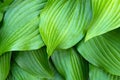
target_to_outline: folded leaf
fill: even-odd
[[[78,54],[74,49],[70,49],[66,50],[61,50],[55,51],[53,55],[52,56],[52,60],[56,68],[60,74],[64,77],[65,77],[65,80],[87,80],[88,78],[88,66],[86,61],[85,63],[85,60],[79,55]]]
[[[117,28],[120,27],[120,0],[91,0],[92,2],[92,7],[93,17],[88,29],[87,34],[85,38],[86,41],[96,36],[98,36],[112,30]]]
[[[106,72],[99,68],[92,65],[90,65],[90,70],[89,74],[90,80],[120,80],[120,76],[118,76],[112,75]]]
[[[0,80],[6,80],[7,77],[9,72],[10,67],[11,53],[12,52],[8,52],[0,56]]]
[[[16,58],[15,59],[16,63],[24,70],[31,74],[36,76],[36,75],[40,77],[51,78],[54,76],[53,70],[52,69],[48,60],[48,58],[45,47],[42,48],[38,50],[30,51],[20,52],[16,54],[18,54]]]
[[[40,35],[39,32],[38,28],[39,22],[39,16],[41,12],[41,11],[44,6],[46,2],[46,0],[15,0],[11,5],[9,9],[10,10],[7,10],[6,14],[5,14],[3,27],[0,30],[0,55],[5,52],[10,51],[21,50],[19,51],[24,50],[30,50],[37,49],[43,46],[44,45]]]
[[[58,0],[49,0],[46,6],[43,10],[40,17],[40,24],[39,28],[41,35],[42,38],[47,47],[47,51],[49,56],[52,54],[55,49],[67,49],[73,46],[82,39],[85,34],[85,29],[88,25],[91,17],[91,7],[90,0]]]
[[[83,57],[91,63],[97,66],[101,67],[108,72],[112,74],[114,74],[120,76],[120,34],[119,36],[120,32],[120,28],[118,29],[116,29],[100,36],[95,37],[85,42],[80,42],[77,49],[78,49],[78,50]]]

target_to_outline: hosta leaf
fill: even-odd
[[[63,80],[57,72],[56,73],[53,79],[48,79],[50,78],[46,79],[48,78],[41,78],[38,76],[32,75],[25,71],[16,64],[14,63],[12,66],[11,70],[11,74],[9,76],[7,80]]]
[[[16,64],[14,62],[13,66],[12,64],[11,73],[8,79],[6,80],[45,80],[47,79],[42,79],[38,77],[40,76],[34,76],[28,73],[21,68]]]
[[[89,26],[87,34],[85,40],[86,38],[86,41],[94,37],[105,33],[112,30],[117,28],[120,27],[120,0],[92,0],[92,7],[93,17],[90,25]]]
[[[0,56],[0,80],[6,80],[7,77],[9,72],[10,66],[11,52],[8,52]]]
[[[0,23],[3,17],[3,13],[1,11],[0,14]],[[1,25],[0,24],[0,26],[1,26]]]
[[[120,80],[120,76],[118,76],[112,75],[106,72],[99,68],[92,65],[90,65],[90,70],[89,74],[90,80]]]
[[[3,13],[6,11],[9,6],[9,4],[14,0],[4,0],[3,4],[0,0],[0,21],[1,21],[3,17]]]
[[[64,77],[65,77],[65,80],[87,80],[88,78],[88,73],[87,75],[88,71],[88,67],[87,62],[85,62],[83,58],[79,55],[78,54],[74,49],[69,49],[67,50],[61,50],[55,51],[53,55],[52,54],[52,59],[55,66],[60,74]]]
[[[24,50],[30,50],[37,49],[44,45],[42,40],[41,39],[38,28],[39,21],[39,17],[41,10],[44,6],[46,2],[46,0],[18,0],[14,1],[11,5],[10,8],[6,13],[4,19],[4,24],[2,28],[0,30],[0,54],[2,54],[2,53],[7,51]]]
[[[90,41],[84,42],[79,43],[78,48],[77,48],[81,55],[87,60],[91,63],[95,65],[103,68],[108,72],[112,74],[119,75],[120,77],[120,34],[119,36],[120,32],[120,28],[112,31],[110,31],[110,32],[94,38],[89,40]]]
[[[31,51],[19,52],[16,58],[15,59],[16,63],[24,70],[28,72],[33,75],[36,75],[40,77],[45,77],[52,78],[54,74],[51,67],[49,62],[48,59],[48,58],[45,47],[42,48],[38,50]]]
[[[88,0],[56,0],[52,0],[54,1],[49,0],[47,5],[46,6],[43,10],[40,17],[40,28],[39,28],[41,35],[42,38],[47,47],[47,51],[49,56],[52,54],[55,49],[65,49],[69,48],[73,46],[82,39],[85,33],[85,29],[87,26],[90,20],[91,16],[91,8],[90,1]]]

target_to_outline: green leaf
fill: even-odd
[[[7,11],[4,18],[4,23],[1,29],[0,30],[0,55],[5,52],[9,51],[13,51],[20,50],[18,51],[27,50],[31,50],[38,49],[44,45],[44,44],[39,33],[39,29],[38,31],[39,25],[39,16],[46,2],[46,0],[17,0],[13,2],[10,7]]]
[[[46,6],[43,10],[40,17],[40,24],[39,28],[41,35],[42,38],[47,47],[47,51],[49,56],[51,56],[51,55],[55,49],[67,49],[73,46],[81,40],[85,34],[85,29],[88,25],[90,21],[91,15],[91,7],[90,0],[68,0],[70,1],[62,0],[49,0]]]
[[[112,30],[117,28],[120,27],[120,0],[92,0],[92,7],[93,17],[88,29],[87,34],[85,38],[86,41],[96,36],[98,36]]]
[[[74,49],[69,49],[67,50],[61,50],[55,51],[53,55],[52,56],[52,60],[59,73],[64,77],[65,77],[65,80],[87,80],[88,78],[88,66],[86,61],[85,63],[85,60],[79,55],[78,54]]]
[[[77,48],[81,55],[87,60],[91,63],[97,66],[101,67],[108,72],[112,74],[114,74],[120,76],[120,28],[118,29],[116,29],[108,33],[104,34],[100,36],[95,37],[85,42],[80,42]]]
[[[3,17],[3,13],[1,11],[0,13],[0,22],[1,22]],[[0,26],[1,26],[1,25],[0,24]]]
[[[11,73],[8,79],[6,80],[47,80],[45,79],[39,78],[39,76],[34,76],[28,73],[21,68],[15,63],[12,64]]]
[[[3,4],[0,0],[0,23],[3,17],[4,12],[7,10],[10,4],[13,0],[4,0]]]
[[[90,80],[120,80],[120,76],[118,76],[112,75],[106,72],[99,68],[92,65],[90,65],[90,70],[89,74]]]
[[[7,77],[9,72],[10,67],[11,53],[12,52],[8,52],[0,56],[0,80],[6,80]]]
[[[45,47],[42,48],[38,50],[31,51],[27,51],[16,53],[18,54],[16,58],[15,59],[16,63],[24,70],[33,75],[36,75],[40,77],[51,78],[54,76],[54,73],[50,65],[46,51]]]

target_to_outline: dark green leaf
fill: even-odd
[[[99,68],[92,65],[90,65],[90,70],[89,74],[90,80],[120,80],[120,76],[118,76],[112,75],[106,72]]]
[[[46,51],[45,47],[42,48],[38,50],[30,51],[20,52],[16,54],[18,54],[16,58],[15,59],[16,63],[24,70],[28,72],[33,75],[36,75],[40,77],[52,78],[54,75],[53,71],[50,65]]]
[[[69,49],[67,50],[62,50],[54,51],[56,52],[52,55],[52,59],[55,66],[60,74],[65,77],[65,80],[87,80],[88,78],[88,66],[86,61],[85,63],[85,60],[79,55],[78,54],[74,49]]]

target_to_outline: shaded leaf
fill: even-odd
[[[119,36],[120,32],[120,28],[115,30],[114,30],[108,33],[104,34],[100,36],[98,36],[85,42],[80,42],[77,49],[78,49],[78,50],[83,57],[91,63],[97,66],[101,67],[108,72],[112,74],[119,75],[120,77],[120,34]]]
[[[91,0],[92,2],[92,7],[93,17],[88,29],[87,34],[85,38],[86,41],[96,36],[98,36],[112,30],[117,28],[120,27],[120,0]]]
[[[0,23],[3,17],[4,12],[7,10],[10,4],[13,0],[4,0],[3,4],[1,1],[0,4]]]
[[[18,66],[18,65],[14,63],[12,64],[11,73],[8,79],[6,80],[47,80],[45,79],[39,78],[39,76],[34,76],[28,73]]]
[[[25,50],[29,50],[38,49],[44,45],[42,39],[41,41],[41,36],[40,36],[38,28],[39,20],[39,16],[41,12],[41,8],[42,10],[46,2],[46,0],[17,0],[13,2],[10,7],[9,10],[7,10],[6,14],[5,14],[3,27],[0,30],[0,55],[4,52],[11,51],[20,50],[18,51]]]
[[[0,22],[1,22],[3,17],[3,13],[0,12]],[[1,25],[0,24],[0,26],[1,26]]]
[[[91,7],[90,0],[68,0],[70,1],[62,0],[49,0],[46,6],[43,10],[40,17],[40,28],[39,28],[41,35],[42,38],[47,47],[47,51],[49,56],[52,54],[55,49],[65,49],[69,48],[73,46],[82,39],[85,34],[85,29],[89,23],[91,16]]]
[[[8,52],[0,56],[0,80],[6,80],[7,77],[9,72],[10,66],[11,52]]]
[[[54,73],[50,65],[46,51],[45,47],[42,48],[38,50],[30,51],[20,52],[16,54],[18,54],[16,58],[15,59],[16,63],[24,70],[33,75],[36,75],[40,77],[51,78],[54,76]]]
[[[77,53],[74,49],[70,49],[66,50],[61,50],[55,51],[53,55],[52,54],[52,59],[55,66],[60,74],[64,77],[65,77],[65,80],[87,80],[88,78],[88,66],[86,61],[85,63],[85,60],[79,55]]]
[[[107,73],[101,69],[92,65],[90,65],[90,70],[89,74],[90,80],[120,80],[120,76],[110,75],[112,74]]]

